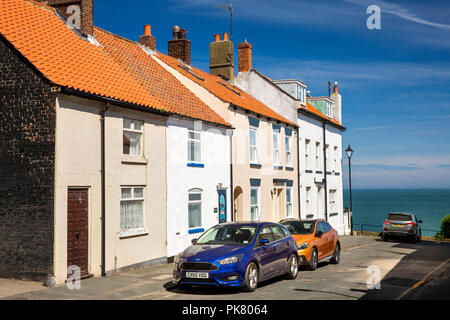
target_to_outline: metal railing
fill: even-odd
[[[363,231],[382,232],[383,230],[383,226],[378,225],[362,224],[354,224],[353,229],[356,231]],[[426,232],[433,233],[433,235],[440,232],[440,230],[426,229],[422,228],[422,233]],[[359,225],[359,229],[357,228]]]

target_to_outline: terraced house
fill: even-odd
[[[326,219],[341,234],[348,233],[348,216],[344,216],[343,209],[342,164],[342,133],[345,129],[342,125],[342,98],[338,91],[337,84],[333,89],[333,93],[328,97],[312,97],[307,94],[307,85],[298,79],[278,80],[273,80],[267,77],[252,67],[252,45],[246,42],[238,45],[239,63],[239,71],[235,81],[236,85],[252,95],[289,120],[298,124],[298,138],[296,142],[299,152],[299,169],[298,173],[300,206],[298,215],[302,219]]]
[[[233,126],[232,153],[233,221],[272,221],[276,222],[287,217],[298,217],[298,198],[297,175],[298,171],[297,152],[297,124],[290,121],[238,87],[234,83],[234,70],[233,43],[228,39],[228,34],[224,34],[222,39],[219,34],[215,34],[214,41],[210,45],[210,73],[205,72],[191,65],[189,60],[184,58],[190,56],[187,52],[190,47],[183,44],[175,49],[172,44],[178,40],[176,33],[179,27],[174,27],[174,39],[169,41],[169,57],[158,52],[154,56],[194,94],[207,104],[224,119]],[[189,41],[182,37],[182,41]]]
[[[54,7],[31,0],[9,0],[0,2],[0,90],[1,106],[0,129],[0,168],[3,183],[0,187],[0,276],[39,279],[54,277],[57,283],[62,283],[74,272],[80,272],[82,277],[104,275],[138,265],[162,262],[186,245],[196,233],[230,217],[225,208],[230,202],[231,161],[230,156],[231,143],[230,124],[187,89],[151,55],[153,50],[93,27],[93,0],[69,1],[48,1]],[[78,5],[81,9],[81,22],[78,27],[67,23],[68,5]]]

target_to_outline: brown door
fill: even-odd
[[[85,276],[88,275],[88,189],[68,189],[68,224],[67,247],[67,267],[74,265],[77,266],[81,269],[81,276]]]

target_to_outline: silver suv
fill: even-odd
[[[408,238],[414,243],[421,241],[421,229],[420,225],[423,221],[418,219],[413,213],[406,213],[400,212],[398,213],[389,213],[384,223],[382,237],[383,241],[388,241],[392,237],[397,237]]]

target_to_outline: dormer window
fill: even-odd
[[[306,88],[298,84],[297,87],[297,94],[296,98],[303,104],[305,104],[306,98]]]
[[[327,101],[327,116],[331,118],[333,117],[333,106],[332,102]]]

